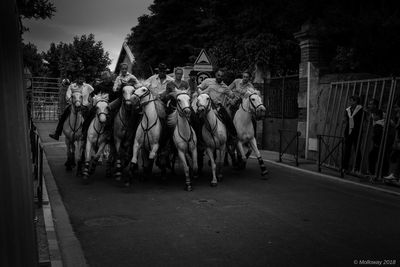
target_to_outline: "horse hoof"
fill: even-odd
[[[189,192],[193,191],[193,189],[191,185],[186,185],[185,190]]]
[[[131,187],[131,183],[130,182],[126,182],[125,181],[124,186],[127,188]]]
[[[224,175],[221,174],[217,175],[217,179],[219,183],[220,182],[223,180],[223,176]]]
[[[216,182],[211,182],[210,185],[211,187],[215,187],[219,184]]]

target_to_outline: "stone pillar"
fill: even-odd
[[[319,70],[321,64],[320,47],[320,43],[318,39],[318,31],[316,26],[308,22],[303,24],[300,31],[294,34],[294,36],[299,42],[301,54],[301,58],[299,68],[299,82],[298,105],[299,108],[298,129],[301,133],[300,142],[300,154],[303,156],[308,157],[308,148],[313,147],[316,140],[311,140],[312,144],[308,144],[310,140],[308,135],[309,127],[309,114],[310,104],[309,97],[314,94],[309,91],[315,90],[316,86],[312,86],[313,81],[318,80]]]

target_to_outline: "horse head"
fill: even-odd
[[[109,114],[109,107],[108,98],[108,94],[100,94],[93,97],[93,104],[96,108],[96,115],[100,123],[105,123]]]
[[[197,98],[197,102],[196,104],[197,108],[197,112],[200,114],[206,114],[209,110],[210,112],[211,106],[211,99],[209,95],[205,93],[201,93]]]
[[[178,91],[176,94],[177,110],[179,114],[183,114],[186,118],[189,118],[191,114],[190,103],[190,98],[189,94],[185,91],[182,91],[178,90]]]
[[[141,86],[134,91],[131,99],[133,100],[134,104],[134,105],[138,105],[142,104],[145,100],[148,95],[149,97],[151,93],[150,91],[147,87],[143,86]]]
[[[249,103],[249,107],[248,107],[251,113],[255,115],[256,119],[262,119],[266,117],[266,107],[263,105],[262,100],[258,92],[255,92],[251,93],[247,93],[245,97],[247,96]]]
[[[74,92],[71,97],[71,101],[74,108],[78,110],[81,108],[83,100],[83,96],[81,92]]]
[[[134,98],[133,95],[135,91],[135,88],[132,86],[128,85],[123,87],[122,92],[123,100],[126,107],[130,107],[132,106],[132,102],[134,102]]]

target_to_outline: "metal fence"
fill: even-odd
[[[30,135],[31,147],[33,170],[34,181],[35,187],[35,191],[34,193],[36,201],[39,207],[41,207],[43,202],[43,148],[38,132],[32,121],[30,123]]]
[[[324,145],[319,145],[319,157],[326,160],[320,164],[322,165],[342,171],[343,156],[342,146],[346,142],[343,138],[346,125],[345,122],[345,110],[349,105],[348,101],[350,97],[354,95],[360,97],[363,108],[360,130],[354,148],[350,149],[351,154],[348,172],[359,176],[368,176],[374,179],[380,178],[388,173],[388,160],[391,149],[393,143],[394,129],[390,124],[391,118],[394,118],[393,105],[394,101],[399,97],[399,78],[388,78],[333,82],[331,85],[327,105],[324,125],[322,135]],[[372,140],[373,132],[373,124],[370,111],[368,107],[369,102],[374,99],[378,102],[378,108],[384,112],[384,121],[382,137],[379,146],[379,150],[372,153],[373,144]],[[338,140],[342,140],[342,145],[338,145]]]
[[[63,102],[62,92],[59,78],[37,77],[31,77],[31,87],[28,93],[28,107],[30,114],[31,119],[36,120],[58,120],[60,112],[63,108],[62,106]]]
[[[287,155],[290,155],[292,160],[294,159],[296,166],[299,166],[299,138],[301,135],[301,133],[297,131],[290,130],[284,129],[280,129],[278,130],[279,134],[279,162],[282,162],[282,159],[288,159]]]

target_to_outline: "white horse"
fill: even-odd
[[[79,92],[74,92],[71,97],[71,110],[70,114],[68,118],[64,123],[63,128],[63,132],[65,136],[65,141],[67,149],[67,160],[65,164],[67,170],[71,170],[75,165],[75,159],[78,158],[78,166],[77,175],[79,175],[81,165],[82,143],[82,126],[84,121],[81,110],[83,98],[82,94]]]
[[[135,88],[132,86],[126,86],[122,89],[123,95],[122,93],[123,98],[121,106],[117,114],[115,115],[114,122],[113,134],[114,140],[116,160],[115,164],[116,168],[115,177],[118,182],[121,179],[123,167],[126,166],[125,161],[122,161],[132,148],[132,143],[134,134],[136,130],[135,128],[137,119],[139,115],[135,110],[132,103],[132,99]],[[130,157],[127,161],[129,162]]]
[[[142,147],[146,155],[148,152],[148,165],[145,170],[146,173],[151,173],[153,164],[158,152],[160,139],[161,136],[162,126],[158,112],[161,112],[157,107],[155,102],[158,100],[155,97],[147,87],[142,86],[134,91],[133,97],[138,104],[142,107],[143,116],[136,131],[133,147],[133,153],[130,165],[130,170],[132,174],[138,169],[138,153]],[[130,186],[131,182],[131,176],[125,183],[126,186]]]
[[[266,175],[268,172],[265,165],[257,146],[254,129],[253,125],[252,118],[258,119],[264,117],[266,113],[266,109],[262,102],[261,98],[257,92],[247,92],[238,110],[235,114],[233,121],[237,134],[238,140],[237,147],[239,151],[240,155],[238,157],[239,162],[243,162],[243,166],[245,166],[247,158],[244,151],[244,145],[249,144],[251,148],[255,153],[259,163],[261,170],[261,175]]]
[[[204,118],[204,123],[202,129],[202,136],[206,147],[206,151],[209,158],[210,158],[212,170],[212,177],[211,186],[215,186],[218,184],[218,180],[222,180],[222,162],[224,158],[226,147],[227,135],[227,131],[225,126],[221,120],[217,115],[217,111],[212,107],[212,100],[208,94],[203,93],[198,96],[193,102],[192,106],[195,111]],[[217,156],[214,160],[214,151],[218,151]]]
[[[93,104],[96,108],[96,117],[92,121],[88,129],[85,152],[85,161],[83,171],[83,179],[84,183],[89,183],[89,173],[93,173],[98,161],[102,155],[105,147],[109,140],[110,136],[110,132],[106,128],[107,118],[109,114],[108,99],[108,94],[100,94],[93,97]]]
[[[197,158],[197,139],[194,130],[190,124],[189,121],[191,113],[190,104],[190,97],[188,93],[184,91],[177,90],[176,99],[176,109],[173,113],[169,115],[168,120],[168,125],[174,128],[173,137],[174,143],[177,149],[179,157],[183,165],[186,181],[186,191],[192,191],[191,176],[196,177],[198,169]],[[189,163],[193,167],[189,169]]]

